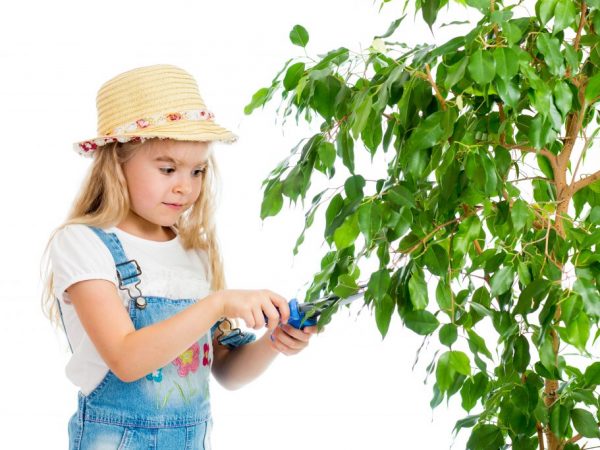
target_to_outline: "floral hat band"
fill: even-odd
[[[200,95],[195,81],[191,75],[177,67],[169,65],[157,65],[135,69],[117,76],[103,85],[98,92],[97,101],[99,137],[74,143],[74,150],[83,156],[91,156],[104,145],[116,142],[143,142],[147,139],[153,138],[198,141],[218,141],[229,143],[237,141],[237,136],[214,122],[214,114],[206,108]]]

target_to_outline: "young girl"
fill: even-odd
[[[171,65],[157,65],[130,70],[106,82],[97,93],[98,138],[74,144],[80,154],[93,157],[92,165],[65,223],[53,233],[46,249],[49,253],[44,301],[46,312],[63,326],[73,354],[65,370],[69,379],[80,388],[77,412],[71,417],[68,428],[70,449],[209,449],[212,424],[209,387],[210,372],[226,389],[237,389],[260,375],[279,353],[294,354],[306,347],[316,327],[298,330],[286,324],[290,310],[285,298],[269,290],[226,290],[214,222],[217,168],[212,149],[212,141],[233,142],[236,135],[216,124],[200,96],[195,80],[186,72]],[[268,332],[260,339],[231,326],[237,317],[256,330],[268,325]]]

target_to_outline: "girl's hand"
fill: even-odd
[[[257,330],[266,326],[265,315],[268,320],[268,328],[271,333],[280,323],[287,323],[290,313],[288,302],[284,297],[269,290],[233,290],[227,289],[216,292],[219,297],[217,300],[222,306],[222,315],[229,318],[241,318],[245,323],[247,327]]]
[[[317,326],[310,326],[306,327],[302,330],[297,329],[287,324],[283,324],[276,329],[271,335],[270,344],[273,349],[288,356],[293,355],[298,353],[308,346],[310,338],[317,333]]]

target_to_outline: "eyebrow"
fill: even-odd
[[[167,162],[171,162],[171,163],[183,165],[183,162],[175,159],[169,156],[159,156],[155,158],[155,161]],[[208,160],[201,160],[195,164],[195,166],[208,164]]]

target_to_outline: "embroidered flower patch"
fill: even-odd
[[[198,369],[199,363],[199,354],[200,350],[198,342],[195,342],[189,349],[185,351],[171,363],[178,367],[177,371],[180,377],[183,377],[187,376],[189,372],[194,372]]]
[[[208,366],[211,364],[211,360],[209,357],[210,352],[210,348],[208,344],[206,343],[204,343],[203,349],[204,353],[203,358],[203,366]]]

